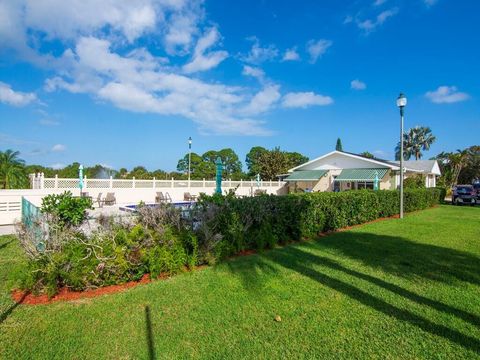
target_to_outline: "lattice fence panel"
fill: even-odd
[[[183,188],[188,187],[188,181],[176,181],[178,182],[174,182],[174,187],[179,188]]]
[[[69,189],[78,188],[78,183],[79,183],[78,179],[58,179],[58,183],[57,188],[62,189]],[[45,179],[44,183],[44,187],[47,188],[54,188],[55,179]],[[51,187],[50,185],[51,182]]]
[[[133,181],[131,180],[114,180],[113,183],[113,188],[132,188],[133,186]]]
[[[96,189],[109,189],[110,187],[110,180],[108,179],[88,179],[86,183],[87,187],[86,185],[87,188]]]
[[[136,180],[135,183],[135,188],[153,188],[153,180]]]

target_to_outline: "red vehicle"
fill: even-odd
[[[476,204],[477,196],[477,192],[474,187],[473,185],[458,185],[454,187],[452,195],[452,202],[454,205],[467,204],[474,205]]]

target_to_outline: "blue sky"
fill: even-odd
[[[399,136],[398,111],[394,101],[401,90],[407,94],[406,128],[418,125],[430,126],[438,139],[426,157],[476,144],[480,130],[480,70],[479,22],[480,2],[443,0],[301,1],[143,0],[134,2],[125,0],[84,0],[60,1],[1,0],[0,8],[0,149],[15,148],[27,162],[57,167],[75,161],[88,165],[99,163],[117,168],[143,165],[150,169],[174,170],[177,162],[187,151],[187,137],[193,137],[193,150],[197,152],[232,147],[242,159],[252,146],[276,147],[303,153],[311,158],[333,150],[337,137],[341,137],[345,150],[356,152],[369,151],[382,158],[393,158],[393,150]]]

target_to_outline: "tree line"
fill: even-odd
[[[215,160],[220,157],[223,164],[223,178],[235,180],[256,178],[258,174],[262,180],[278,180],[277,175],[286,173],[291,168],[308,161],[308,157],[296,152],[283,151],[278,147],[270,150],[256,145],[248,153],[245,160],[247,171],[243,171],[242,163],[233,149],[229,148],[218,150],[210,150],[201,155],[191,152],[191,158],[190,171],[192,180],[214,179],[216,172]],[[29,188],[29,174],[38,173],[43,173],[45,177],[49,178],[57,176],[61,178],[77,178],[80,163],[74,162],[60,169],[33,164],[27,165],[24,160],[20,158],[20,152],[9,149],[4,151],[0,151],[0,189]],[[89,178],[101,179],[112,177],[118,179],[169,179],[184,180],[188,179],[188,169],[189,155],[188,153],[177,162],[177,171],[170,172],[159,169],[152,171],[143,166],[136,166],[130,170],[126,168],[112,169],[99,164],[92,166],[84,166],[83,174]]]

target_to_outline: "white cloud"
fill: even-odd
[[[243,69],[242,74],[246,76],[251,76],[256,78],[260,80],[264,79],[265,75],[265,73],[261,68],[249,66],[250,65],[244,65]]]
[[[53,152],[62,152],[66,150],[66,146],[62,144],[57,144],[53,146],[51,150]]]
[[[46,81],[45,88],[50,91],[62,89],[72,92],[89,93],[98,98],[109,102],[120,108],[131,111],[167,115],[180,115],[195,121],[203,132],[254,135],[265,135],[269,133],[263,126],[262,121],[246,117],[246,112],[242,110],[252,101],[242,88],[208,83],[171,72],[171,68],[165,68],[160,61],[147,53],[140,58],[129,54],[122,56],[112,51],[109,41],[89,37],[80,39],[74,51],[68,52],[69,69],[63,77],[57,76]],[[252,106],[248,113],[253,116],[259,114],[262,110],[260,106]]]
[[[25,106],[37,100],[37,96],[33,93],[28,93],[16,91],[13,90],[10,85],[6,84],[7,83],[0,82],[0,102],[10,105],[18,107]]]
[[[246,55],[241,57],[242,60],[248,63],[255,64],[259,64],[263,62],[272,60],[278,56],[278,50],[275,46],[271,44],[265,47],[260,46],[260,42],[258,38],[254,37],[250,37],[246,40],[249,40],[253,42],[250,52]]]
[[[226,51],[214,51],[207,53],[204,52],[208,49],[214,45],[219,41],[220,36],[216,28],[212,28],[203,37],[198,40],[194,53],[193,58],[191,62],[183,66],[183,70],[187,73],[191,73],[208,70],[217,66],[221,62],[227,58],[228,54]]]
[[[362,90],[366,89],[366,84],[363,82],[357,79],[351,81],[351,89],[358,90]]]
[[[307,44],[307,52],[309,53],[310,57],[310,63],[314,63],[326,52],[328,48],[332,46],[333,42],[331,40],[321,39],[319,40],[310,40]]]
[[[312,92],[297,92],[295,93],[288,93],[283,96],[282,102],[282,106],[288,108],[305,108],[311,106],[323,106],[328,105],[333,103],[333,99],[328,96],[319,95]]]
[[[379,6],[384,4],[387,0],[375,0],[373,4],[375,6]]]
[[[249,104],[244,108],[242,112],[247,115],[257,115],[265,112],[271,109],[274,105],[281,97],[279,90],[280,87],[277,85],[269,85],[260,91],[251,99]]]
[[[367,34],[373,31],[379,26],[383,24],[388,18],[392,17],[398,13],[399,9],[396,7],[384,11],[377,15],[378,16],[374,19],[369,19],[362,21],[357,21],[357,26]]]
[[[300,57],[297,51],[296,47],[290,49],[287,49],[285,52],[283,57],[283,61],[293,61],[300,60]]]
[[[48,67],[49,78],[43,83],[46,91],[63,91],[88,95],[100,102],[133,112],[152,113],[162,116],[182,116],[195,122],[202,133],[254,135],[270,135],[261,116],[269,110],[280,107],[281,95],[279,86],[268,82],[262,69],[252,65],[278,58],[279,50],[273,45],[262,46],[257,38],[249,38],[253,43],[248,55],[238,57],[246,63],[242,74],[259,78],[262,87],[258,90],[194,78],[191,74],[217,67],[228,55],[227,51],[215,49],[221,44],[221,36],[216,26],[206,22],[203,0],[69,0],[7,0],[0,2],[0,46],[2,50],[12,50],[15,55],[36,65]],[[21,104],[36,100],[35,94],[14,92],[4,85],[10,102]],[[150,46],[165,51],[167,58],[155,56],[143,46]],[[43,113],[40,124],[48,126],[57,124]],[[57,52],[47,53],[51,43],[63,51],[60,56]],[[292,61],[297,56],[290,48],[284,56]],[[315,57],[320,57],[324,50],[311,48]],[[179,64],[178,56],[185,56],[188,60]],[[18,96],[12,101],[12,92]]]
[[[439,104],[446,103],[454,103],[463,101],[468,100],[470,96],[466,93],[457,91],[459,90],[454,86],[439,86],[436,90],[427,92],[425,95],[431,102]]]

